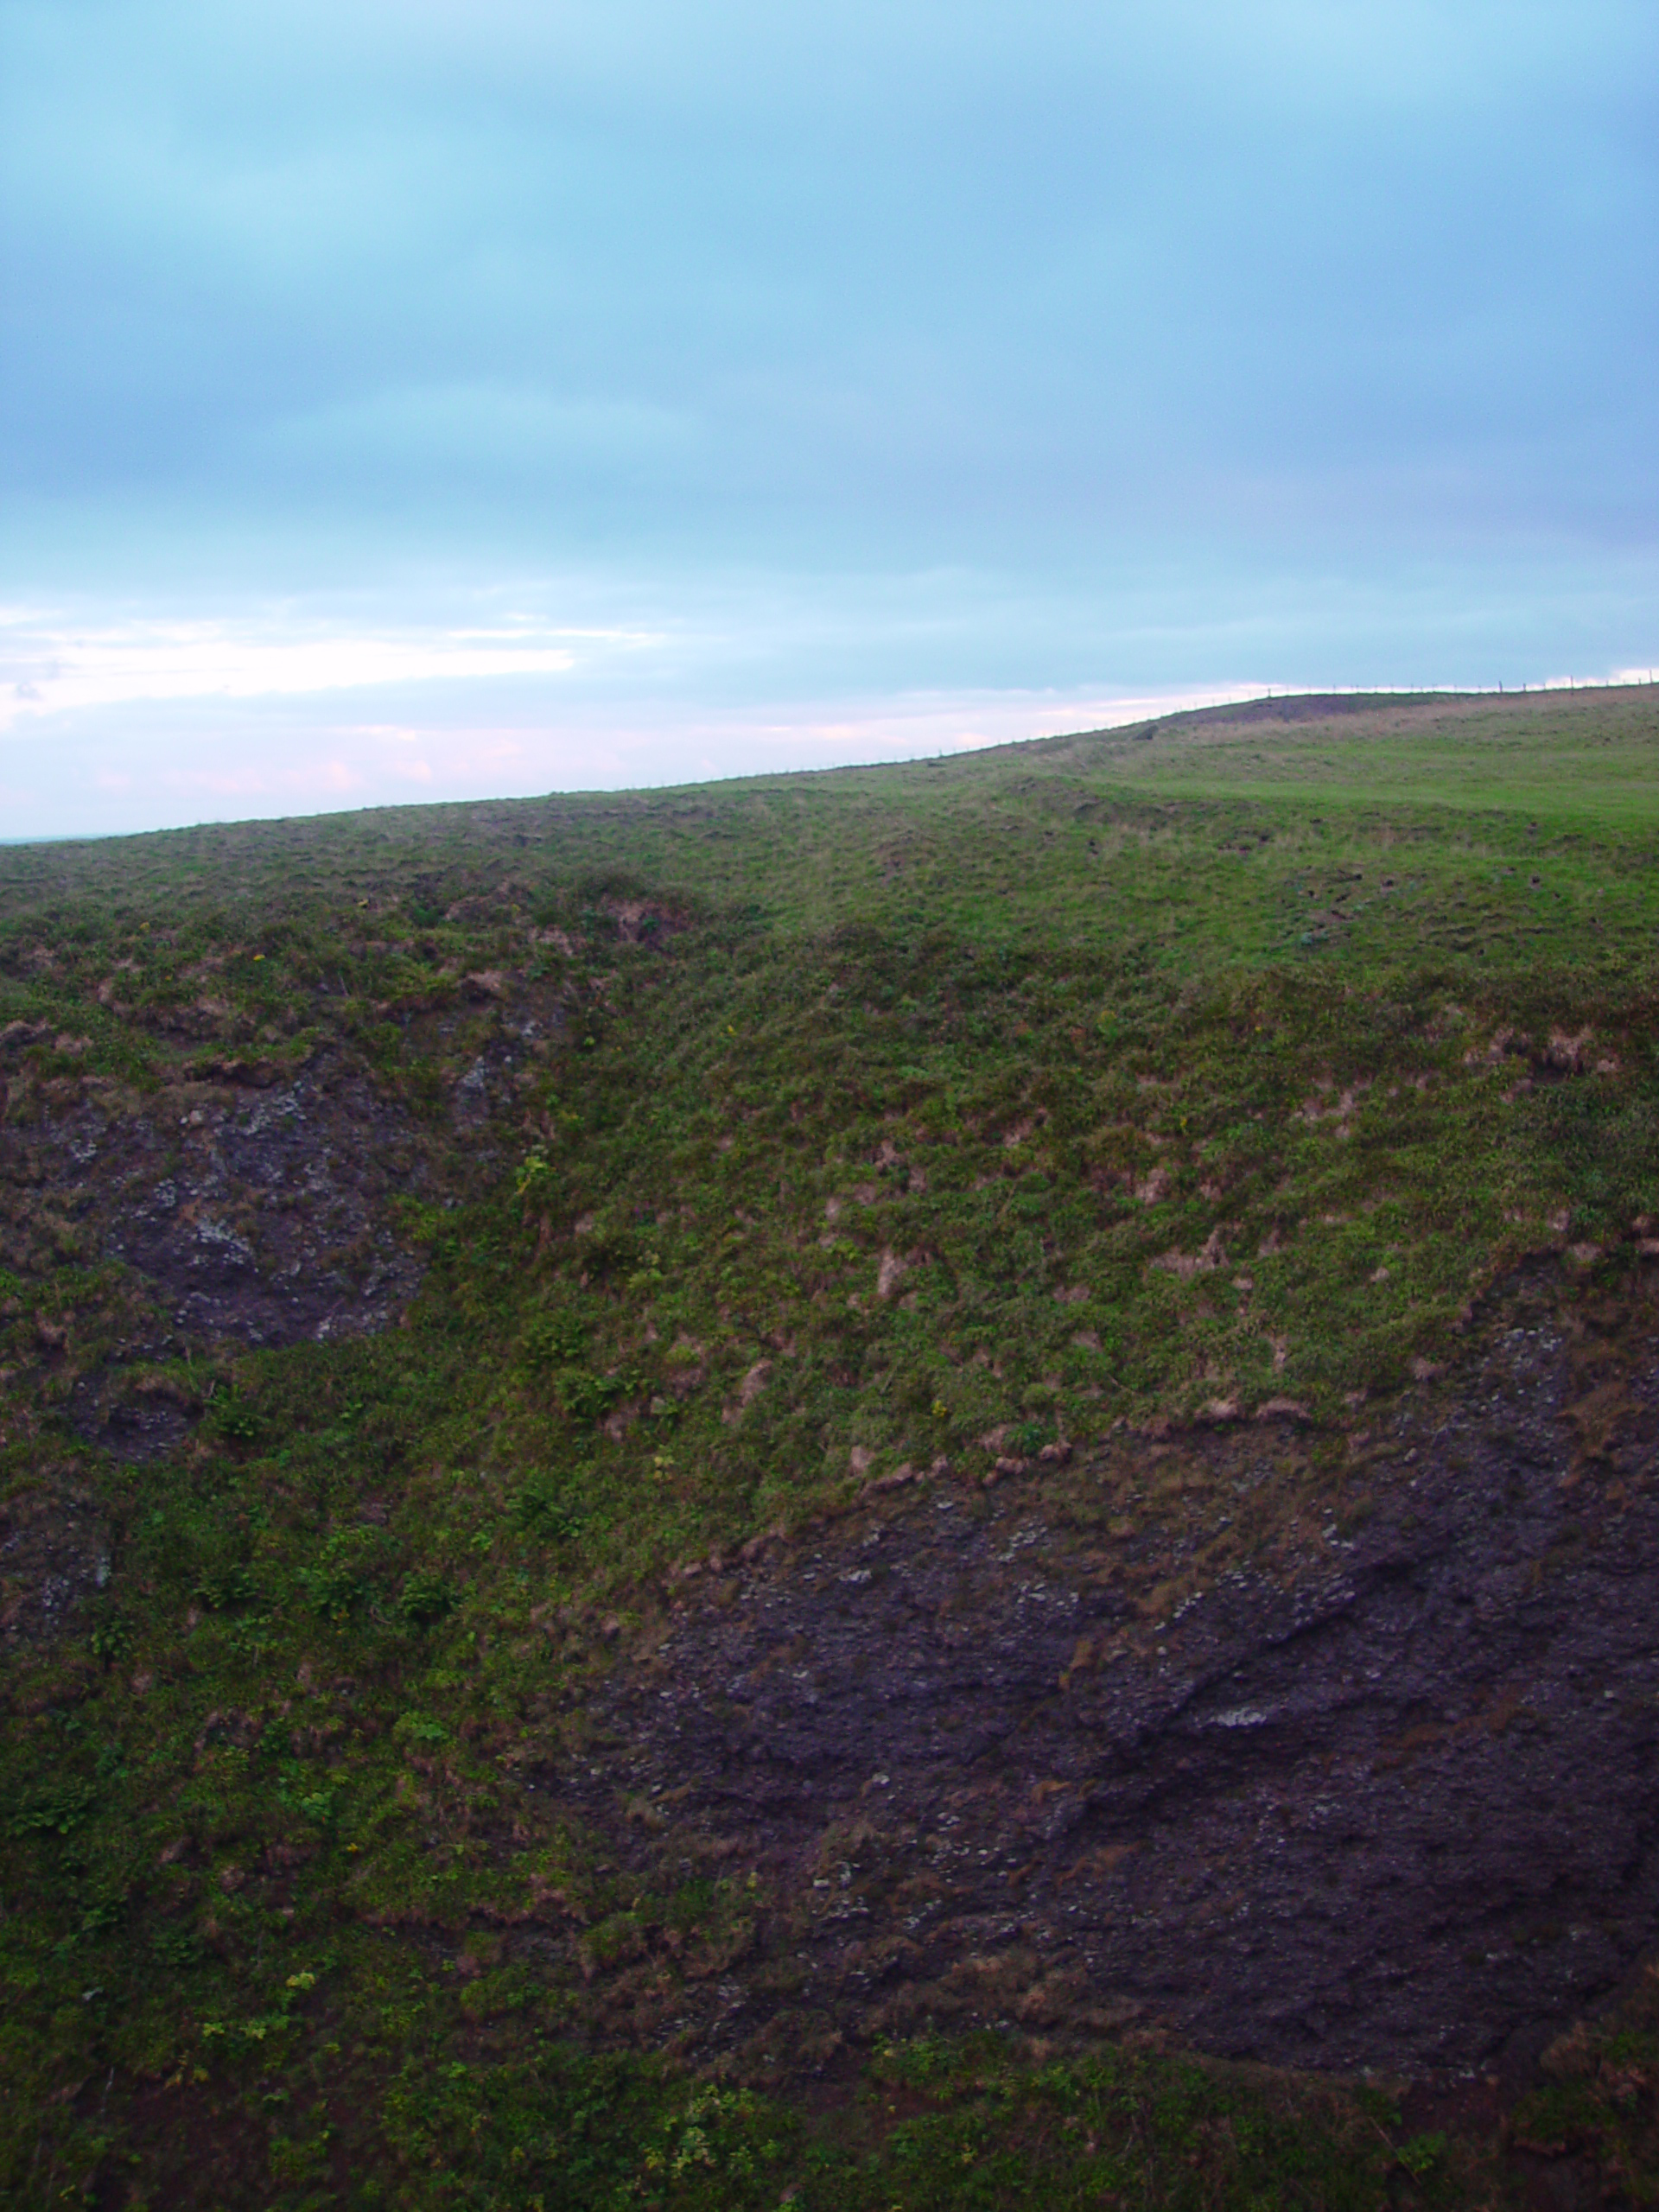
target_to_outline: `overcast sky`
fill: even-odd
[[[1659,11],[1650,0],[0,0],[0,836],[71,832],[433,797],[650,782],[945,748],[1261,687],[1535,682],[1659,664]]]

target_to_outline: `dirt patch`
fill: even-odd
[[[1439,709],[1471,703],[1471,695],[1426,694],[1415,698],[1396,695],[1342,694],[1270,696],[1215,708],[1198,709],[1165,719],[1163,726],[1207,727],[1270,721],[1289,724],[1419,707]]]
[[[386,1217],[391,1198],[423,1183],[423,1161],[408,1116],[357,1072],[316,1062],[283,1087],[249,1093],[195,1086],[139,1111],[124,1111],[102,1090],[45,1107],[33,1124],[0,1133],[0,1178],[22,1195],[32,1225],[54,1217],[83,1252],[125,1261],[160,1296],[177,1328],[199,1339],[232,1338],[254,1346],[365,1333],[384,1326],[418,1286],[419,1263],[397,1243]]]
[[[1640,1380],[1618,1447],[1587,1478],[1565,1415],[1579,1390],[1567,1342],[1543,1321],[1505,1336],[1461,1407],[1435,1422],[1407,1408],[1370,1445],[1375,1513],[1358,1530],[1313,1532],[1298,1570],[1239,1564],[1150,1622],[1135,1564],[1149,1535],[1126,1518],[1111,1544],[1084,1540],[1029,1479],[983,1499],[945,1481],[910,1491],[898,1517],[843,1527],[817,1547],[701,1582],[586,1706],[588,1748],[534,1777],[646,1880],[694,1864],[752,1870],[767,1902],[716,1989],[675,1974],[671,2012],[688,2046],[761,2049],[785,2020],[856,2038],[938,2024],[1021,2023],[1061,2037],[1156,2024],[1213,2052],[1334,2069],[1385,2064],[1421,2072],[1528,2062],[1560,2024],[1612,1988],[1659,1930],[1659,1497],[1655,1495],[1656,1375]],[[1276,1448],[1259,1434],[1188,1439],[1189,1472],[1214,1495]],[[1094,1471],[1104,1490],[1135,1474],[1135,1445]]]
[[[196,1427],[200,1411],[170,1399],[124,1389],[118,1372],[79,1377],[69,1404],[70,1422],[82,1440],[130,1464],[139,1465],[171,1455],[187,1442]]]
[[[664,946],[672,936],[690,925],[688,918],[680,910],[658,900],[644,898],[620,898],[607,895],[600,900],[600,910],[613,920],[618,939],[623,943]]]
[[[0,1649],[51,1640],[82,1599],[105,1586],[111,1573],[111,1541],[93,1506],[67,1480],[46,1471],[0,1503]]]

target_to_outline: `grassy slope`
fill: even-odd
[[[1389,2134],[1363,2105],[1141,2057],[1031,2075],[994,2054],[893,2054],[867,2082],[850,2165],[845,2129],[566,2050],[556,1994],[495,1963],[480,1914],[512,1917],[537,1882],[580,1891],[588,1912],[655,1910],[716,1945],[741,1897],[613,1898],[582,1837],[542,1828],[511,1783],[547,1682],[549,1623],[618,1605],[667,1562],[829,1506],[883,1471],[947,1457],[963,1471],[1160,1418],[1241,1418],[1282,1399],[1333,1429],[1359,1398],[1450,1362],[1481,1295],[1529,1252],[1615,1286],[1658,1207],[1659,709],[1647,691],[1356,707],[1306,721],[1202,716],[916,766],[604,798],[419,810],[10,852],[0,857],[0,1026],[14,1020],[6,1110],[15,1141],[79,1103],[111,1122],[231,1098],[227,1060],[283,1069],[344,1053],[416,1116],[432,1179],[399,1220],[430,1264],[404,1327],[373,1342],[254,1354],[179,1344],[69,1214],[23,1189],[5,1226],[8,1497],[95,1521],[114,1546],[109,1589],[10,1661],[4,1862],[9,2190],[26,2202],[80,2189],[226,2203],[718,2202],[975,2201],[1094,2202],[1107,2185],[1157,2202],[1376,2202]],[[180,1455],[137,1470],[79,1446],[60,1420],[71,1385],[149,1328],[147,1379],[207,1413]],[[455,1080],[523,1007],[558,1008],[479,1160],[448,1117]],[[477,1943],[470,1979],[381,1930],[414,1923]],[[1459,2202],[1459,2157],[1416,2145],[1423,2187]]]

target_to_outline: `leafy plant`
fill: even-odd
[[[532,1477],[519,1491],[516,1509],[521,1523],[541,1540],[561,1541],[568,1539],[578,1533],[580,1523],[567,1500],[562,1486],[551,1475],[542,1473]]]
[[[340,1623],[368,1600],[372,1592],[372,1556],[378,1532],[360,1528],[334,1531],[326,1541],[317,1560],[300,1570],[300,1579],[313,1608],[318,1613]]]
[[[429,1628],[448,1617],[460,1603],[459,1593],[447,1578],[437,1573],[417,1570],[407,1575],[396,1603],[400,1616],[413,1627]]]
[[[217,1567],[202,1577],[196,1586],[195,1593],[202,1603],[215,1611],[228,1611],[256,1604],[260,1595],[258,1580],[251,1566],[245,1562],[233,1562]]]
[[[121,1663],[130,1653],[133,1643],[133,1630],[130,1620],[121,1614],[111,1613],[97,1620],[90,1631],[88,1641],[92,1655],[107,1669]]]
[[[554,1376],[554,1390],[562,1408],[572,1421],[588,1426],[598,1422],[616,1404],[638,1392],[637,1378],[619,1371],[600,1376],[584,1369],[565,1365]]]
[[[252,1402],[232,1396],[221,1398],[215,1396],[206,1424],[211,1434],[228,1442],[246,1446],[259,1440],[262,1426],[257,1408]]]
[[[12,1816],[10,1827],[15,1836],[45,1835],[70,1836],[86,1824],[97,1808],[98,1797],[92,1785],[83,1781],[69,1781],[48,1789],[39,1791]]]

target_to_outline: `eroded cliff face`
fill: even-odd
[[[520,1119],[519,1093],[542,1040],[564,1020],[557,991],[528,988],[508,1007],[494,976],[463,1006],[408,1017],[448,1059],[445,1077],[423,1114],[346,1049],[325,1046],[295,1064],[227,1062],[140,1090],[95,1074],[37,1081],[17,1065],[42,1033],[20,1022],[0,1033],[0,1094],[8,1066],[25,1109],[0,1126],[0,1263],[35,1279],[63,1262],[79,1269],[72,1313],[36,1325],[27,1395],[63,1402],[81,1439],[130,1462],[163,1458],[186,1443],[202,1407],[192,1390],[152,1370],[189,1358],[373,1335],[395,1322],[417,1291],[423,1270],[398,1201],[451,1206],[501,1169],[503,1141]]]
[[[500,1801],[475,1816],[505,1862],[533,1804],[657,1899],[716,1875],[747,1903],[686,1924],[601,1906],[618,1880],[543,1894],[500,1932],[576,2027],[785,2076],[880,2035],[991,2022],[1063,2040],[1156,2029],[1216,2053],[1333,2069],[1524,2067],[1552,2032],[1615,1988],[1659,1936],[1659,1268],[1646,1243],[1616,1290],[1592,1296],[1563,1259],[1509,1287],[1471,1332],[1460,1369],[1323,1432],[1279,1401],[1280,1420],[1153,1435],[1122,1428],[1067,1465],[1031,1465],[988,1487],[967,1467],[873,1491],[855,1509],[621,1596],[608,1633],[593,1608],[559,1623],[561,1668],[527,1748],[504,1753]],[[506,1006],[480,976],[470,1010],[427,1013],[447,1074],[424,1118],[342,1053],[321,1053],[269,1080],[182,1079],[138,1098],[105,1080],[55,1077],[0,1135],[7,1255],[74,1252],[93,1287],[69,1319],[35,1319],[29,1381],[86,1441],[135,1462],[178,1452],[204,1409],[181,1355],[365,1336],[393,1323],[419,1281],[397,1210],[499,1179],[507,1134],[524,1139],[524,1084],[565,1004],[552,985]],[[123,1569],[94,1492],[19,1396],[5,1414],[41,1447],[0,1516],[0,1634],[48,1642]],[[391,1916],[395,1937],[453,1950],[454,1931]]]
[[[513,1939],[558,1977],[580,1970],[594,2022],[783,2069],[848,2037],[998,2021],[1063,2037],[1158,2025],[1212,2052],[1330,2068],[1523,2066],[1567,2018],[1612,1990],[1659,1933],[1659,1372],[1645,1308],[1612,1365],[1540,1283],[1530,1287],[1456,1395],[1404,1402],[1325,1454],[1306,1438],[1192,1434],[1156,1445],[1126,1435],[1093,1465],[984,1491],[944,1475],[801,1542],[677,1581],[668,1609],[584,1704],[585,1744],[525,1773],[524,1783],[606,1837],[617,1864],[661,1886],[703,1867],[753,1875],[753,1919],[721,1955],[687,1961],[667,1930],[617,1937],[557,1920]],[[1236,1513],[1276,1488],[1282,1541],[1210,1574],[1205,1565]],[[1283,1510],[1286,1483],[1306,1492],[1300,1520]]]

